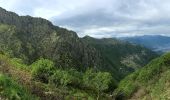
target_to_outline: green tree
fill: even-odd
[[[94,73],[92,69],[87,69],[83,76],[83,82],[86,88],[94,89],[93,83],[92,79],[93,80],[96,74]]]

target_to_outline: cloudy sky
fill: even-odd
[[[125,36],[148,35],[166,35],[170,36],[170,0],[0,0],[0,6],[7,10],[16,12],[20,15],[30,15],[36,17],[42,17],[48,19],[53,22],[53,24],[67,28],[73,30],[77,32],[79,36],[83,36],[87,35],[100,38],[103,37],[116,37]]]

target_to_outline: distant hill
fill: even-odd
[[[169,100],[170,90],[170,53],[168,53],[164,55],[151,61],[150,63],[141,69],[131,74],[121,81],[116,91],[115,92],[117,95],[116,100],[125,100],[129,99],[136,100],[144,100],[142,99],[149,100]]]
[[[143,36],[130,37],[126,37],[120,38],[122,40],[129,41],[129,42],[141,45],[151,49],[157,52],[166,52],[170,51],[170,37],[163,36],[157,35],[152,35],[154,36],[150,35],[147,35]]]

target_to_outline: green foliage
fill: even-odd
[[[102,91],[108,89],[108,86],[111,81],[111,77],[109,73],[105,73],[99,72],[98,73],[93,71],[94,70],[91,69],[87,70],[83,76],[83,83],[84,83],[86,87],[90,87],[95,90],[100,91]]]
[[[109,89],[109,86],[113,79],[112,78],[111,74],[106,72],[95,72],[91,69],[90,69],[88,70],[87,70],[83,76],[83,82],[87,88],[90,88],[96,90],[97,92],[101,91],[99,92]],[[114,84],[113,82],[112,84]]]
[[[30,71],[30,67],[29,69],[28,65],[26,65],[22,59],[18,58],[14,58],[10,59],[10,62],[9,63],[17,68],[25,70]]]
[[[83,76],[83,82],[87,88],[88,87],[94,88],[93,80],[95,77],[96,73],[93,73],[95,72],[91,69],[88,69]]]
[[[54,72],[55,66],[54,68],[54,63],[52,61],[45,59],[41,58],[41,59],[35,62],[31,65],[32,69],[31,73],[33,78],[42,82],[47,83],[48,83],[49,78]]]
[[[30,94],[26,89],[15,82],[6,76],[5,76],[2,74],[0,74],[0,95],[1,99],[4,98],[4,99],[6,98],[10,100],[36,100],[39,99],[35,97]]]
[[[94,79],[93,78],[94,84],[94,85],[98,91],[103,91],[109,89],[109,84],[111,84],[112,77],[110,73],[104,72],[98,72]],[[114,84],[113,82],[112,84]]]

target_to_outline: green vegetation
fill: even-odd
[[[111,80],[113,79],[110,73],[104,72],[96,72],[91,69],[87,70],[85,73],[81,73],[77,71],[72,69],[70,70],[57,69],[57,67],[54,67],[54,66],[53,62],[46,59],[40,59],[31,65],[32,69],[32,77],[37,80],[55,87],[56,88],[62,88],[63,90],[71,92],[73,87],[73,90],[77,89],[88,93],[86,93],[87,96],[85,97],[90,97],[87,95],[91,95],[87,92],[93,93],[91,92],[95,92],[93,94],[97,93],[98,99],[102,92],[103,94],[105,90],[108,90],[112,83],[110,82],[114,82]],[[72,95],[74,95],[73,93]],[[95,98],[95,95],[94,96]]]
[[[33,78],[42,82],[47,83],[48,83],[48,81],[49,77],[53,74],[54,68],[54,63],[52,61],[45,59],[41,59],[35,62],[31,65],[32,70],[31,73]]]
[[[73,69],[63,69],[55,67],[53,62],[49,60],[45,59],[42,58],[33,63],[34,64],[28,65],[24,64],[20,59],[14,58],[10,58],[4,55],[0,55],[0,62],[1,62],[0,66],[2,66],[0,71],[2,74],[10,76],[12,78],[8,78],[2,75],[2,83],[3,82],[7,82],[0,84],[1,85],[6,84],[4,88],[2,89],[7,89],[2,91],[7,91],[0,95],[4,98],[13,98],[17,99],[19,98],[22,100],[36,99],[38,97],[40,98],[42,99],[51,97],[51,99],[56,98],[64,99],[77,98],[81,99],[82,98],[87,98],[92,99],[92,100],[96,98],[101,99],[105,99],[109,98],[108,94],[111,93],[116,86],[114,82],[113,78],[110,73],[106,72],[98,72],[92,69],[87,69],[84,73]],[[20,96],[20,92],[24,93],[21,97]],[[14,90],[10,90],[8,91],[8,88],[13,89],[14,87]],[[38,96],[36,97],[32,96],[30,95],[33,95]],[[15,80],[16,82],[12,81],[10,80]],[[14,94],[10,93],[14,91]],[[47,93],[51,93],[49,94],[47,96]],[[16,96],[18,97],[12,97],[14,96],[12,95]],[[3,80],[4,78],[7,80]],[[22,91],[19,90],[22,89]],[[18,82],[19,84],[16,83]],[[5,93],[7,92],[8,94]]]
[[[156,100],[165,100],[169,99],[169,95],[170,91],[169,92],[170,86],[170,81],[169,77],[170,73],[170,53],[167,53],[159,58],[155,59],[152,61],[147,65],[141,69],[132,74],[128,76],[120,82],[120,83],[117,89],[115,94],[117,94],[117,98],[121,97],[121,98],[125,97],[123,98],[141,99],[148,99],[150,98]]]

